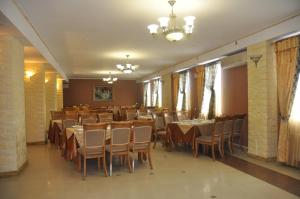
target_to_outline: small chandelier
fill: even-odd
[[[176,23],[176,16],[173,11],[174,4],[176,3],[176,0],[169,0],[168,3],[170,4],[171,8],[171,14],[167,17],[162,17],[158,18],[160,25],[154,24],[149,25],[148,27],[150,34],[154,36],[158,34],[164,34],[167,40],[174,42],[181,40],[184,36],[188,37],[189,36],[193,33],[194,24],[194,20],[197,19],[193,16],[188,16],[184,17],[185,24],[182,28],[177,26]]]
[[[111,76],[111,73],[108,74],[110,75],[106,78],[101,79],[103,80],[103,81],[108,83],[109,84],[114,84],[112,83],[118,80],[118,78],[114,77]]]
[[[121,71],[124,73],[128,74],[133,72],[137,67],[137,65],[133,65],[129,63],[129,55],[126,55],[126,62],[123,66],[122,64],[117,64],[116,67]]]

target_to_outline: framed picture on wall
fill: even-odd
[[[94,101],[112,101],[113,97],[112,87],[108,86],[95,86],[93,92],[93,97]]]

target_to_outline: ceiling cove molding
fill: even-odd
[[[297,32],[300,30],[300,13],[298,15],[290,18],[275,25],[266,28],[258,32],[232,42],[223,46],[202,54],[198,56],[186,61],[173,66],[169,67],[145,77],[138,80],[138,82],[142,82],[151,79],[155,77],[164,75],[187,68],[199,65],[201,63],[218,58],[230,53],[246,48],[251,45],[267,40],[271,40],[276,39],[283,36]]]
[[[1,0],[0,3],[0,9],[3,14],[10,20],[21,33],[25,36],[27,40],[31,42],[31,43],[40,53],[57,71],[63,78],[64,80],[68,80],[68,79],[61,67],[52,55],[46,45],[39,36],[30,22],[23,12],[18,6],[16,2],[13,0]]]

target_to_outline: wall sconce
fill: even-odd
[[[252,55],[254,56],[250,56],[250,58],[255,64],[257,69],[257,65],[262,56],[263,55]]]
[[[25,76],[31,80],[31,78],[35,73],[32,71],[25,71]]]
[[[45,81],[45,83],[48,83],[49,80],[46,78]]]

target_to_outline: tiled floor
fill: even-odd
[[[32,146],[28,147],[28,157],[29,163],[26,169],[18,176],[6,178],[0,178],[0,199],[10,199],[19,198],[26,199],[39,198],[72,199],[83,198],[87,199],[92,198],[132,198],[154,199],[163,198],[181,199],[186,198],[196,199],[217,198],[228,198],[232,199],[236,198],[251,199],[255,198],[290,199],[298,197],[263,181],[217,161],[212,161],[209,157],[201,156],[195,160],[189,153],[175,151],[171,152],[167,152],[158,146],[153,153],[154,170],[150,170],[148,164],[137,165],[135,173],[129,174],[126,167],[114,167],[114,172],[112,177],[106,178],[96,170],[95,162],[89,162],[88,167],[88,176],[84,182],[81,178],[81,174],[77,172],[73,163],[65,161],[60,155],[58,150],[49,145],[47,146]]]

